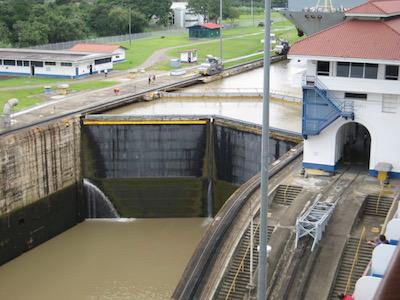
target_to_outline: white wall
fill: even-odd
[[[61,64],[57,62],[55,66],[48,66],[44,65],[43,67],[35,67],[35,75],[49,76],[65,76],[69,77],[71,76],[75,76],[75,67],[64,67],[60,65]],[[30,76],[31,74],[31,66],[8,66],[0,65],[0,72],[15,73],[22,75],[26,74],[24,75]]]
[[[126,58],[125,50],[123,49],[119,49],[121,50],[116,50],[118,51],[113,52],[113,56],[112,58],[113,62],[120,61],[122,61],[126,59]]]
[[[400,140],[399,136],[400,128],[400,115],[399,98],[397,113],[386,113],[382,112],[382,102],[378,100],[382,95],[377,94],[367,95],[375,101],[354,101],[355,105],[355,121],[363,125],[369,130],[371,137],[371,146],[370,169],[374,169],[378,162],[387,162],[393,164],[393,172],[400,172]],[[339,118],[333,123],[316,136],[310,136],[304,143],[304,162],[309,163],[334,166],[340,158],[340,149],[343,145],[344,141],[342,139],[337,140],[337,133],[340,127],[349,121]]]

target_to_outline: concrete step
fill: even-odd
[[[302,191],[302,187],[298,186],[288,185],[279,185],[275,194],[273,201],[278,204],[283,205],[289,206],[301,192]]]
[[[359,238],[349,238],[346,244],[338,270],[337,276],[333,285],[331,293],[330,299],[337,299],[337,295],[340,293],[344,293],[346,288],[352,267],[359,242]],[[363,274],[371,259],[372,255],[373,247],[367,244],[367,243],[364,239],[361,243],[359,251],[359,257],[357,262],[354,267],[350,282],[349,288],[347,293],[352,293],[356,282]]]
[[[385,196],[378,197],[380,196],[378,195],[368,195],[365,201],[366,201],[365,205],[364,214],[367,215],[386,217],[387,214],[392,204],[393,200],[393,198]]]
[[[238,299],[243,300],[244,297],[248,292],[247,286],[250,280],[250,251],[248,250],[250,242],[250,226],[249,226],[242,238],[236,250],[235,251],[228,268],[225,273],[214,299],[220,300],[231,299]],[[259,242],[259,231],[258,224],[254,223],[254,229],[257,229],[254,234],[253,263],[253,272],[255,271],[258,263],[258,255],[257,246]],[[268,236],[271,236],[274,227],[268,227]],[[235,283],[233,289],[233,281]],[[241,269],[242,263],[243,261],[243,266]]]

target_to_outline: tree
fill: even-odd
[[[8,45],[10,42],[10,38],[11,34],[8,28],[4,23],[0,22],[0,43],[3,45]]]
[[[235,20],[239,19],[240,15],[240,9],[235,7],[230,7],[229,10],[229,18],[232,24],[233,23],[235,22]]]
[[[210,21],[217,22],[219,18],[220,14],[220,0],[189,0],[188,5],[193,11],[193,12],[202,16],[205,21]],[[223,0],[223,18],[226,19],[230,17],[231,7],[231,0]]]
[[[44,44],[48,43],[48,37],[47,39],[48,34],[47,27],[43,24],[37,22],[23,21],[18,21],[13,27],[17,36],[17,43],[19,47],[26,47],[34,45]]]

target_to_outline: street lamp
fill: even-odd
[[[223,32],[222,25],[223,27],[222,22],[222,10],[223,2],[224,1],[220,0],[220,60],[222,65],[223,61],[223,53],[222,36]]]
[[[265,27],[264,38],[264,59],[263,102],[263,114],[262,137],[261,177],[261,197],[260,220],[260,241],[259,264],[259,268],[257,290],[257,300],[266,300],[267,284],[267,235],[268,221],[267,217],[268,209],[268,177],[269,155],[269,101],[270,79],[270,53],[271,7],[271,0],[264,0],[265,14],[264,29]]]

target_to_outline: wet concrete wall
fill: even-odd
[[[146,125],[118,122],[114,121],[115,125],[108,122],[85,125],[83,131],[83,148],[84,176],[95,182],[112,201],[122,217],[203,217],[215,214],[239,185],[245,182],[260,171],[261,139],[259,128],[249,127],[243,124],[237,126],[231,122],[206,122],[201,125],[176,125],[166,124]],[[293,143],[271,138],[271,163],[294,145]]]
[[[0,138],[0,264],[47,240],[79,222],[84,216],[80,182],[80,120],[72,120],[67,122],[61,121],[57,123],[29,129]]]
[[[232,183],[237,185],[241,185],[260,171],[261,151],[261,137],[260,133],[252,128],[248,130],[242,126],[238,127],[231,125],[221,125],[215,124],[215,133],[214,137],[215,143],[215,157],[217,173],[217,179]],[[269,154],[270,152],[269,163],[273,162],[295,145],[295,143],[272,138],[270,138],[269,145]]]
[[[206,159],[207,138],[208,124],[194,125],[95,125],[85,126],[83,132],[83,146],[84,176],[89,178],[97,184],[111,200],[122,217],[199,217],[205,215],[205,187],[207,180],[204,174],[204,159]]]

